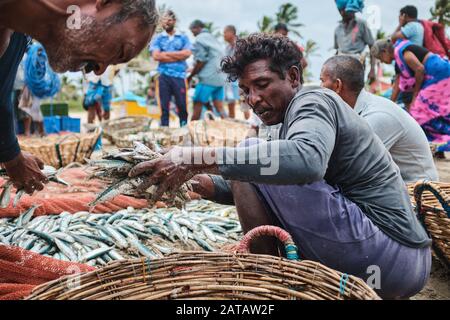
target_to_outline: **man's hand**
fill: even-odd
[[[172,149],[161,158],[139,164],[131,170],[129,176],[133,178],[142,175],[146,175],[145,182],[139,186],[139,191],[143,192],[155,184],[158,188],[151,201],[158,201],[167,192],[175,192],[186,182],[192,178],[197,174],[192,165],[174,161],[174,159],[181,159],[180,155],[182,154],[182,148],[176,147]]]
[[[11,181],[16,189],[24,189],[27,193],[31,195],[36,191],[40,191],[44,189],[44,184],[48,183],[48,179],[41,171],[44,167],[44,163],[39,159],[31,154],[25,153],[20,153],[16,158],[6,163],[3,163],[3,167],[4,167]]]
[[[212,179],[209,175],[205,174],[200,174],[202,175],[197,175],[191,179],[193,183],[192,182],[193,191],[197,194],[201,196],[201,198],[209,200],[213,199],[215,194],[215,188],[214,183]]]

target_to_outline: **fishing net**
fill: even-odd
[[[30,294],[33,289],[37,286],[64,276],[93,271],[95,268],[89,266],[76,263],[66,262],[52,259],[15,247],[8,247],[0,245],[0,300],[15,300],[22,299]]]
[[[55,183],[49,183],[44,190],[31,196],[24,196],[14,209],[12,204],[15,194],[12,192],[10,206],[5,209],[0,209],[0,218],[12,218],[17,217],[22,213],[30,208],[34,205],[41,205],[36,211],[34,216],[49,215],[57,215],[63,212],[75,213],[82,211],[91,211],[94,213],[105,213],[114,212],[131,207],[138,209],[144,208],[148,206],[147,201],[125,196],[119,196],[107,202],[97,205],[93,210],[87,205],[95,199],[97,194],[103,190],[106,186],[104,182],[97,180],[87,180],[88,172],[83,168],[71,168],[62,172],[59,177],[70,184],[70,187],[63,186]],[[6,182],[0,178],[0,187]]]

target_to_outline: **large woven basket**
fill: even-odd
[[[184,300],[188,299],[199,300],[269,300],[346,300],[350,299],[375,300],[380,298],[362,280],[336,271],[311,261],[298,261],[270,256],[250,254],[247,249],[252,238],[262,235],[275,235],[285,243],[288,257],[294,260],[297,256],[296,249],[290,236],[283,230],[273,227],[262,227],[254,230],[245,236],[238,253],[232,254],[223,253],[183,252],[170,255],[163,259],[153,260],[132,260],[112,263],[104,268],[82,275],[66,277],[46,284],[35,289],[28,300]]]
[[[234,147],[246,138],[251,127],[246,123],[234,120],[225,120],[217,119],[213,116],[209,115],[210,119],[195,121],[193,121],[188,124],[188,128],[194,145],[206,147],[206,146],[217,147]]]
[[[131,129],[126,131],[121,131],[113,135],[114,144],[120,148],[133,148],[133,141],[138,141],[152,148],[156,142],[160,146],[166,148],[173,146],[182,145],[189,145],[191,142],[189,133],[188,129],[184,128],[156,128],[154,129],[149,129],[145,131],[140,131]]]
[[[152,119],[147,117],[124,117],[107,121],[102,124],[103,130],[103,137],[109,141],[114,144],[115,143],[114,136],[115,135],[117,136],[121,131],[126,130],[133,130],[133,132],[146,131],[151,126]]]
[[[419,217],[433,241],[434,252],[440,260],[445,263],[447,267],[450,267],[450,184],[421,181],[414,186],[414,199]]]
[[[61,168],[75,162],[84,163],[86,159],[90,158],[102,134],[102,130],[98,127],[94,132],[85,134],[71,134],[50,136],[43,138],[23,138],[19,139],[21,150],[28,152],[40,158],[45,164],[57,168]]]

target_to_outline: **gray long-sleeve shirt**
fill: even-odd
[[[297,93],[288,107],[281,127],[279,140],[261,143],[255,146],[235,148],[222,148],[218,150],[219,171],[224,178],[230,180],[282,185],[307,184],[325,179],[328,184],[339,187],[347,198],[357,204],[380,229],[397,241],[410,247],[420,248],[428,246],[432,243],[413,212],[406,186],[401,177],[399,169],[381,141],[365,121],[336,94],[330,90],[318,88],[304,88]],[[237,164],[233,159],[242,160]]]

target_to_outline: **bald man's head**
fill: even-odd
[[[321,86],[334,91],[342,97],[350,106],[354,107],[354,103],[362,90],[365,88],[365,75],[364,68],[360,61],[355,58],[348,56],[336,56],[327,60],[323,66],[321,74]]]
[[[359,94],[365,85],[365,75],[364,68],[360,61],[353,57],[349,56],[334,56],[326,61],[322,69],[322,73],[326,73],[327,76],[331,78],[332,81],[341,80],[346,88],[351,91]]]

